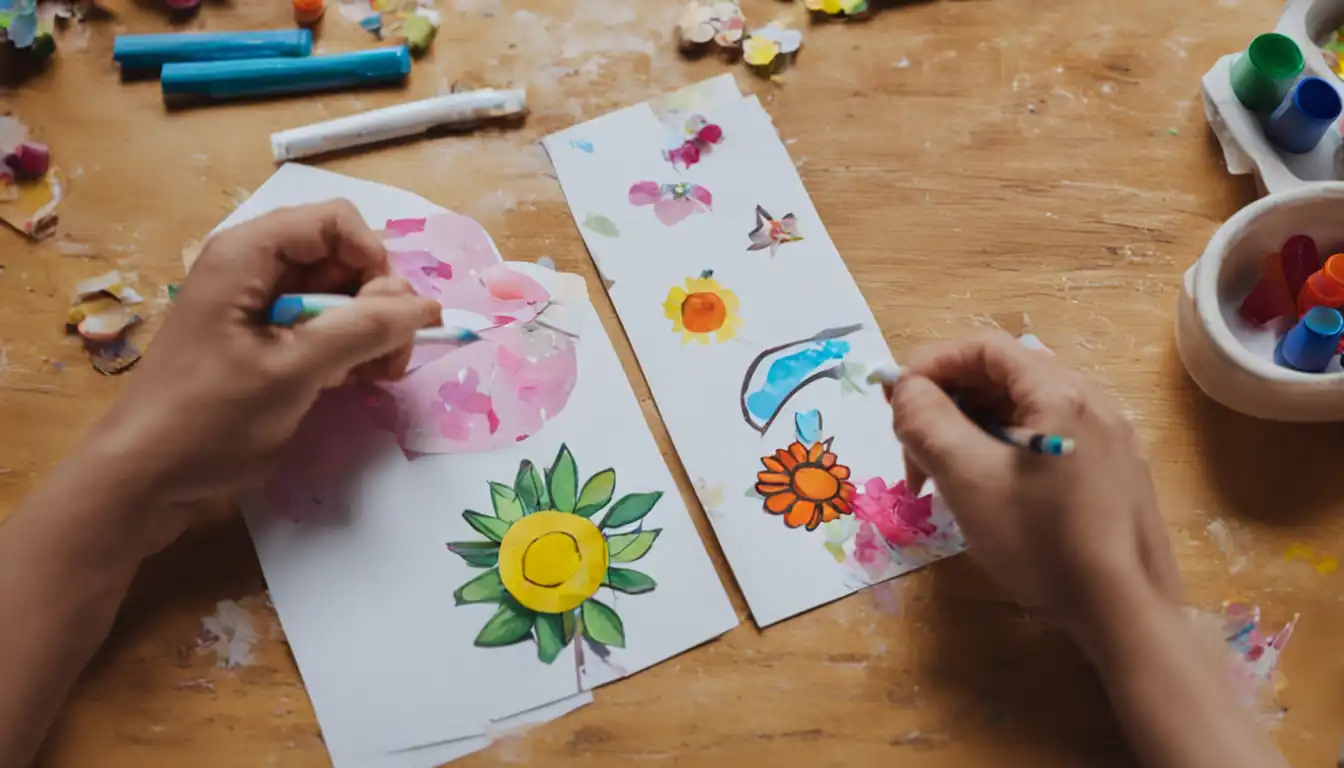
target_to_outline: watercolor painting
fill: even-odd
[[[679,133],[672,139],[671,148],[664,150],[663,155],[675,168],[687,169],[701,161],[702,156],[711,153],[713,145],[723,142],[723,132],[721,127],[709,122],[703,115],[695,114],[689,117]]]
[[[489,482],[493,512],[489,515],[467,510],[462,516],[485,540],[447,543],[447,548],[472,567],[484,570],[453,593],[457,606],[485,603],[499,605],[473,642],[478,647],[501,647],[531,640],[536,643],[538,658],[549,665],[580,635],[601,657],[610,647],[625,648],[623,620],[613,608],[595,597],[601,586],[621,594],[636,595],[653,591],[658,585],[650,575],[623,565],[640,560],[651,550],[662,529],[644,530],[642,522],[664,494],[659,491],[626,494],[612,504],[616,483],[616,470],[607,467],[580,484],[577,460],[563,443],[552,465],[542,473],[531,461],[522,461],[512,485]]]
[[[763,508],[769,514],[783,517],[784,523],[789,528],[805,527],[809,531],[853,513],[856,488],[849,480],[850,468],[840,463],[831,448],[834,438],[820,439],[821,417],[819,412],[813,411],[796,417],[797,438],[788,446],[761,458],[764,470],[757,473],[756,493],[763,497]]]
[[[672,286],[663,305],[665,317],[673,321],[673,333],[681,333],[683,345],[694,340],[704,346],[712,341],[721,342],[733,339],[742,326],[742,320],[738,313],[739,301],[735,293],[721,286],[714,278],[712,270],[706,270],[697,278],[687,278],[683,286]]]
[[[465,346],[417,345],[407,377],[381,386],[384,396],[369,403],[379,424],[395,433],[400,444],[411,455],[487,451],[527,439],[563,410],[577,381],[577,335],[568,323],[558,321],[568,307],[586,298],[585,289],[557,274],[557,284],[568,285],[568,295],[551,290],[526,273],[504,264],[485,230],[476,221],[455,213],[426,218],[388,221],[385,238],[393,270],[410,281],[416,293],[435,299],[446,309],[478,318],[474,328],[484,340]]]
[[[774,257],[780,245],[804,240],[798,233],[797,220],[792,212],[776,220],[758,204],[755,211],[756,219],[756,227],[748,233],[751,244],[747,247],[747,251],[770,250],[770,257]]]
[[[654,212],[659,221],[668,226],[674,225],[683,221],[695,213],[709,212],[712,208],[712,195],[708,189],[699,185],[684,182],[660,185],[652,181],[642,181],[631,186],[629,192],[629,202],[635,206],[653,206]]]
[[[779,415],[783,407],[796,393],[818,381],[825,380],[845,381],[848,372],[843,361],[851,350],[851,344],[842,338],[862,330],[863,325],[856,324],[823,330],[810,337],[768,348],[755,357],[745,373],[740,394],[742,414],[747,424],[763,435]]]

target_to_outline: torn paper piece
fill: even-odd
[[[54,233],[57,220],[57,208],[63,198],[66,182],[58,167],[50,164],[49,150],[44,146],[30,141],[27,127],[14,115],[0,115],[0,156],[5,159],[0,172],[0,219],[17,230],[35,239],[42,239]],[[46,163],[45,171],[37,173],[42,168],[42,162]],[[25,178],[31,170],[35,178]]]
[[[119,271],[112,271],[105,274],[83,280],[75,284],[74,293],[71,301],[72,305],[76,304],[101,293],[106,293],[117,299],[121,303],[131,305],[142,303],[144,298],[131,287],[127,283]],[[77,323],[78,319],[70,321]]]
[[[754,74],[764,77],[770,77],[781,72],[791,64],[802,44],[802,32],[787,28],[779,22],[773,22],[765,26],[753,30],[743,43],[743,61]]]
[[[230,668],[252,664],[252,648],[260,639],[248,610],[232,600],[218,601],[214,615],[202,617],[200,630],[196,637],[197,653],[201,654],[214,653],[217,659],[217,667]]]
[[[125,337],[142,319],[128,307],[143,302],[143,297],[128,285],[119,271],[111,272],[78,282],[73,291],[67,316],[67,332],[77,333],[83,340],[93,367],[105,375],[117,375],[129,369],[140,359],[140,351]]]
[[[679,46],[683,53],[692,54],[703,53],[713,45],[721,50],[730,51],[741,45],[745,27],[745,18],[736,0],[693,0],[687,5],[677,28]]]

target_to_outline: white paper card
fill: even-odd
[[[359,461],[333,486],[321,487],[323,517],[298,523],[269,514],[262,495],[244,501],[244,510],[270,592],[323,729],[324,738],[337,766],[414,766],[413,752],[428,766],[481,745],[444,743],[487,735],[499,722],[524,711],[555,712],[583,703],[572,698],[578,692],[640,670],[722,634],[738,622],[649,430],[614,350],[591,304],[585,304],[582,337],[578,345],[578,381],[564,410],[535,435],[490,453],[406,457],[392,435],[337,398],[320,402],[316,418],[339,419],[339,438],[359,448]],[[473,642],[499,606],[492,603],[455,605],[454,591],[484,572],[445,548],[447,542],[486,542],[462,517],[465,510],[491,511],[491,482],[512,483],[523,459],[548,468],[563,443],[576,460],[581,481],[608,466],[616,470],[614,500],[598,517],[611,511],[624,493],[663,491],[640,525],[661,531],[636,568],[656,581],[655,589],[622,595],[604,586],[593,597],[616,611],[623,623],[623,647],[599,646],[575,638],[551,664],[541,662],[532,638],[505,647],[478,647]],[[374,229],[391,219],[433,215],[443,210],[410,193],[298,165],[286,165],[220,227],[228,227],[283,206],[343,197],[351,201]],[[543,281],[548,271],[529,263],[515,267]]]
[[[572,212],[629,337],[675,445],[759,626],[768,625],[965,548],[946,511],[903,496],[901,453],[881,391],[863,381],[871,366],[892,360],[879,328],[830,239],[765,111],[754,98],[703,100],[661,122],[648,105],[635,105],[544,139]],[[678,142],[698,144],[689,156]],[[709,124],[722,134],[700,133]]]

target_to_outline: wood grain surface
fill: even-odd
[[[670,35],[679,10],[673,0],[443,0],[444,29],[404,90],[348,92],[165,112],[156,82],[121,83],[110,56],[115,33],[289,26],[288,3],[208,0],[194,18],[171,20],[150,1],[116,0],[114,18],[67,29],[50,67],[0,90],[0,105],[24,116],[73,181],[56,236],[37,245],[0,231],[0,509],[11,510],[116,395],[123,381],[98,375],[61,325],[74,282],[114,267],[133,273],[152,303],[144,343],[167,310],[165,286],[181,278],[180,256],[271,174],[270,132],[447,91],[451,86],[527,86],[533,113],[521,127],[352,152],[320,163],[331,170],[399,186],[482,221],[508,258],[553,257],[561,269],[585,274],[655,433],[745,622],[722,639],[598,692],[594,706],[504,740],[460,765],[530,764],[553,766],[701,765],[1104,766],[1131,762],[1103,695],[1079,654],[1058,634],[1002,599],[963,556],[759,632],[750,623],[536,140],[550,132],[706,77],[733,70],[769,109],[823,218],[895,351],[985,327],[1031,328],[1068,363],[1095,373],[1125,405],[1144,437],[1193,605],[1209,611],[1231,596],[1259,602],[1270,624],[1303,615],[1285,660],[1274,736],[1296,766],[1331,765],[1344,729],[1341,578],[1283,556],[1292,541],[1344,557],[1338,463],[1344,443],[1339,427],[1264,424],[1229,412],[1206,399],[1182,371],[1171,331],[1179,281],[1218,224],[1255,197],[1251,183],[1227,177],[1202,113],[1198,79],[1214,60],[1274,26],[1276,0],[1132,0],[1123,4],[1069,0],[946,0],[892,6],[867,23],[810,25],[798,64],[782,85],[754,80],[738,64],[680,60]],[[314,714],[270,609],[251,544],[237,518],[191,535],[145,566],[111,639],[80,682],[41,757],[45,766],[326,766]],[[195,646],[202,620],[220,599],[245,600],[262,635],[253,664],[226,669]],[[321,26],[320,52],[365,48],[373,42],[332,9]],[[798,13],[773,0],[744,0],[751,20]]]

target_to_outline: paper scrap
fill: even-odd
[[[64,196],[66,188],[65,178],[58,167],[48,163],[46,171],[36,178],[24,178],[12,169],[7,173],[0,174],[0,220],[33,239],[41,239],[54,234],[57,222],[57,209]],[[0,157],[9,157],[16,154],[20,147],[29,143],[27,127],[14,115],[0,115]]]

